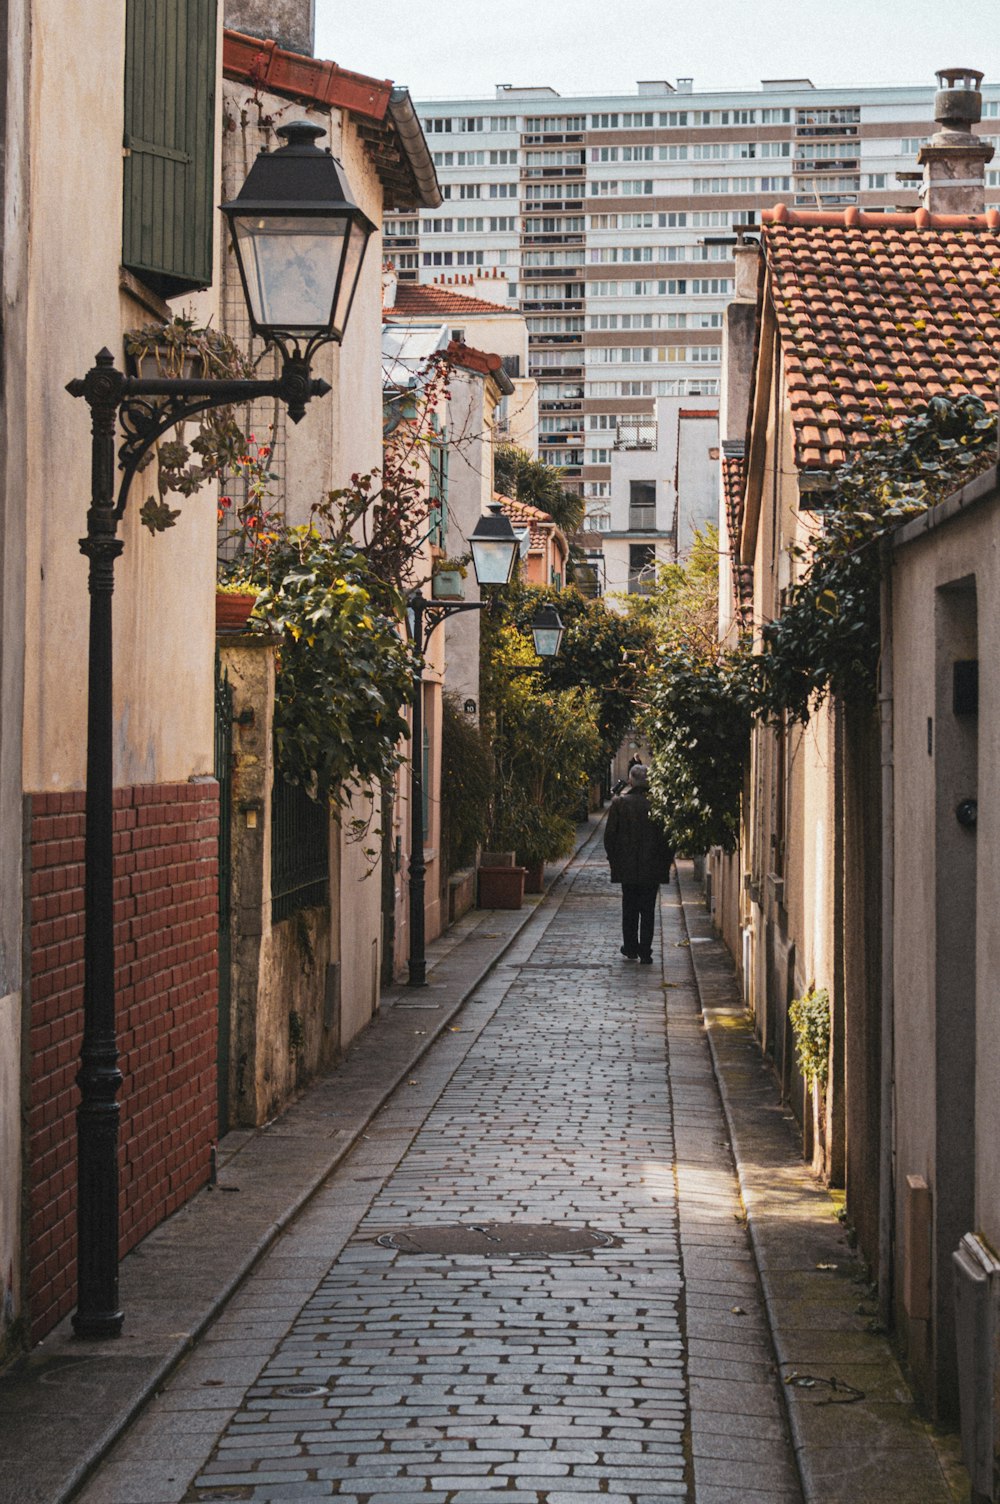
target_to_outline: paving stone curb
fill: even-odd
[[[83,1344],[75,1340],[67,1317],[26,1358],[0,1375],[0,1504],[69,1504],[88,1476],[194,1346],[284,1230],[288,1228],[354,1146],[372,1120],[507,953],[533,919],[545,893],[519,911],[473,911],[428,947],[428,987],[417,991],[398,985],[382,994],[380,1012],[332,1072],[311,1084],[276,1120],[260,1129],[232,1132],[219,1144],[217,1184],[204,1190],[127,1255],[120,1267],[121,1302],[127,1316],[123,1335],[115,1341]],[[546,869],[546,895],[555,889],[580,850],[597,834],[599,816],[579,828],[572,855]],[[414,1030],[415,1019],[424,1019],[427,1029]]]
[[[680,873],[682,906],[706,1032],[733,1149],[750,1237],[776,1351],[793,1444],[806,1504],[957,1504],[963,1497],[963,1473],[951,1438],[941,1438],[920,1418],[889,1340],[871,1328],[877,1312],[860,1265],[837,1218],[837,1204],[805,1166],[788,1116],[780,1103],[771,1068],[762,1056],[739,996],[733,965],[706,912],[703,893],[684,866]]]

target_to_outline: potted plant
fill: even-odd
[[[179,316],[167,322],[150,324],[128,331],[124,338],[125,351],[134,374],[142,378],[164,377],[181,378],[252,374],[250,363],[229,336],[215,329],[196,326],[193,320]]]
[[[464,582],[467,572],[468,556],[454,558],[442,555],[432,561],[431,593],[434,600],[464,600]]]
[[[216,585],[215,608],[216,632],[241,632],[246,630],[248,620],[256,604],[258,592],[244,581],[218,581]]]

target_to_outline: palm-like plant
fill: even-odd
[[[562,469],[549,465],[516,446],[503,444],[496,447],[494,459],[494,484],[496,491],[547,513],[565,533],[573,533],[580,527],[584,514],[584,503],[581,497],[567,488],[568,483]]]

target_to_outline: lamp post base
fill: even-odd
[[[82,1340],[100,1340],[116,1338],[120,1336],[124,1320],[124,1314],[121,1310],[107,1313],[74,1314],[71,1321],[75,1337]]]

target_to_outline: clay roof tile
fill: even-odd
[[[782,205],[764,212],[763,242],[771,278],[773,305],[782,340],[798,465],[805,468],[829,468],[843,462],[852,446],[872,435],[880,418],[896,421],[934,395],[973,390],[993,407],[1000,354],[1000,214],[953,216],[901,214],[794,212]]]

